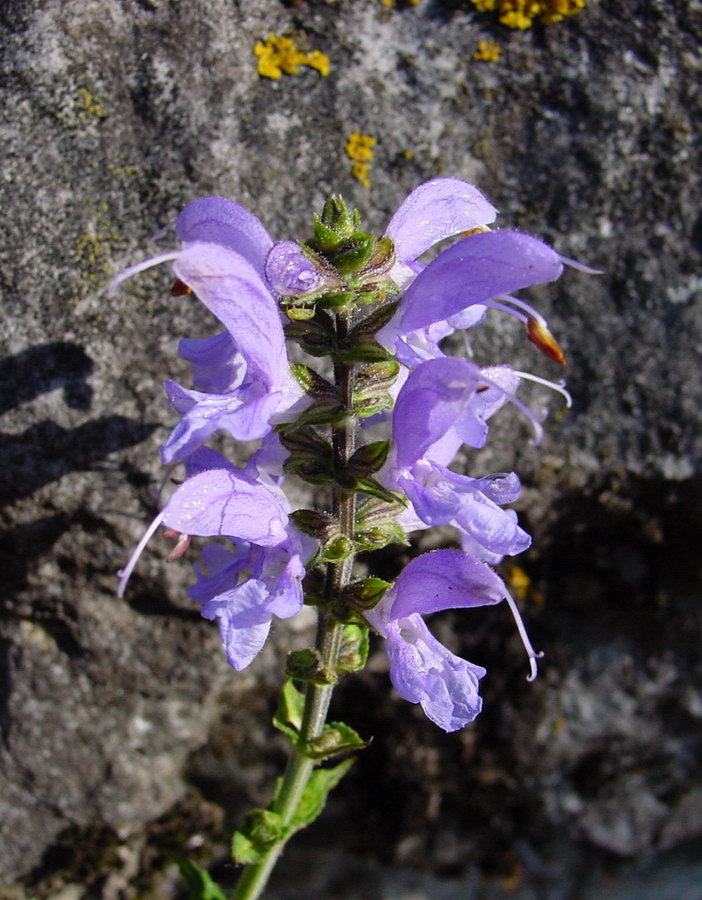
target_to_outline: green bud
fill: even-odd
[[[327,485],[336,483],[336,475],[334,469],[333,462],[321,459],[317,460],[309,458],[301,458],[289,457],[284,464],[284,470],[288,473],[293,474],[305,481],[311,484],[318,485]]]
[[[397,492],[393,491],[386,488],[370,476],[366,476],[356,478],[353,490],[369,494],[387,502],[392,502],[404,497]]]
[[[396,259],[394,244],[391,238],[384,236],[376,241],[372,254],[368,260],[360,276],[365,280],[369,278],[375,279],[387,273],[395,263]]]
[[[336,346],[336,331],[334,321],[327,313],[317,309],[311,319],[292,321],[285,326],[285,335],[287,339],[295,341],[308,353],[313,356],[328,356]]]
[[[288,427],[279,427],[279,438],[282,445],[293,455],[299,458],[308,458],[316,460],[322,459],[331,461],[333,457],[333,451],[329,442],[312,427],[305,425],[301,426],[297,423],[289,423]]]
[[[375,497],[368,497],[358,504],[356,511],[356,524],[358,528],[367,530],[371,528],[395,522],[396,518],[406,509],[407,504],[403,497],[389,502]]]
[[[298,509],[291,513],[290,517],[298,529],[323,543],[328,542],[338,530],[339,526],[335,518],[319,511],[307,509]]]
[[[364,232],[358,231],[328,254],[329,261],[336,271],[343,275],[349,275],[360,271],[372,256],[375,244],[374,236]]]
[[[374,608],[384,595],[393,585],[377,577],[368,577],[347,585],[342,591],[341,600],[360,611],[365,611]]]
[[[291,364],[290,368],[292,374],[307,393],[316,398],[323,399],[330,399],[339,400],[339,392],[336,386],[317,373],[314,369],[302,364]]]
[[[373,551],[381,549],[391,544],[399,544],[410,547],[410,542],[404,529],[394,521],[385,524],[374,526],[368,529],[358,529],[354,535],[354,540],[357,551]]]
[[[316,425],[339,424],[345,420],[349,415],[348,411],[340,403],[321,400],[301,413],[296,422],[289,425],[283,424],[278,427],[279,433],[283,434],[299,426],[306,425]]]
[[[342,240],[348,238],[357,230],[361,218],[357,210],[350,210],[345,201],[340,195],[332,195],[326,199],[323,208],[320,223],[331,230]]]
[[[392,355],[373,338],[358,334],[350,334],[339,346],[336,355],[340,360],[348,365],[359,363],[386,361],[392,359]]]
[[[351,331],[348,337],[351,338],[357,335],[369,336],[374,336],[378,331],[392,319],[399,306],[399,301],[393,301],[380,307],[357,324]]]
[[[334,536],[321,547],[316,558],[316,562],[323,562],[338,563],[351,556],[354,552],[354,545],[352,539],[340,534]]]
[[[369,628],[354,624],[346,624],[343,629],[342,640],[337,663],[337,669],[340,673],[345,672],[357,671],[363,669],[367,661],[369,649]]]
[[[364,445],[357,449],[349,460],[345,468],[348,473],[355,477],[369,475],[379,470],[384,464],[387,458],[391,443],[390,441],[375,441]]]

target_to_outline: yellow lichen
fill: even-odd
[[[99,101],[85,88],[78,88],[78,96],[74,104],[76,118],[79,120],[101,119],[106,117],[107,113]]]
[[[566,17],[576,13],[585,7],[587,0],[470,0],[481,11],[498,11],[500,23],[512,28],[525,29],[531,27],[536,19],[544,23],[551,23],[561,21]]]
[[[258,59],[257,70],[259,75],[274,79],[280,78],[282,74],[298,74],[300,66],[307,66],[313,68],[323,76],[328,75],[330,70],[330,60],[326,54],[318,50],[314,50],[307,53],[300,51],[293,39],[282,35],[277,35],[271,32],[265,42],[258,41],[255,45],[253,51]]]
[[[365,187],[370,187],[369,173],[373,157],[373,147],[376,143],[376,139],[369,135],[362,134],[360,131],[356,130],[349,135],[345,148],[346,155],[354,162],[350,173]]]
[[[496,42],[487,40],[479,40],[476,51],[473,55],[474,60],[490,62],[499,60],[501,53],[501,49]]]

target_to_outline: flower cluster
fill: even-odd
[[[121,594],[147,541],[160,525],[179,537],[173,556],[184,554],[193,536],[216,539],[203,544],[190,594],[206,618],[217,620],[227,658],[235,670],[247,666],[264,645],[273,619],[294,616],[306,601],[341,623],[373,629],[384,639],[394,688],[447,732],[463,727],[481,711],[477,685],[485,670],[454,655],[433,638],[422,617],[442,609],[509,603],[536,676],[536,656],[507,587],[491,566],[528,548],[531,540],[507,506],[519,497],[520,483],[514,472],[469,477],[450,468],[461,446],[480,450],[487,440],[490,418],[508,402],[528,417],[538,441],[541,422],[516,396],[521,380],[533,377],[504,365],[480,366],[470,359],[446,356],[440,341],[450,334],[477,326],[493,308],[524,321],[529,339],[548,356],[562,363],[564,357],[542,316],[512,292],[560,277],[566,260],[539,239],[512,230],[489,230],[497,211],[474,186],[454,178],[438,178],[421,185],[404,200],[379,239],[359,229],[359,216],[338,197],[328,199],[307,243],[274,242],[258,218],[240,205],[215,196],[194,201],[182,212],[174,226],[181,245],[120,273],[114,285],[151,266],[170,261],[175,275],[174,296],[192,293],[218,320],[222,329],[211,337],[181,340],[178,354],[192,366],[192,386],[166,381],[166,396],[180,419],[161,449],[164,463],[182,463],[186,476],[153,522],[120,577]],[[453,526],[462,549],[432,551],[412,561],[392,586],[376,578],[351,580],[354,553],[406,540],[406,533],[439,525]],[[291,474],[330,490],[332,511],[292,510],[283,489]],[[260,442],[244,468],[237,468],[207,443],[221,432],[238,441]],[[330,358],[336,377],[332,383],[311,365],[291,365],[286,342],[294,342],[312,359]],[[358,423],[385,422],[392,438],[353,445]],[[421,259],[428,250],[448,237],[456,240],[427,264]],[[317,667],[309,678],[329,677]]]

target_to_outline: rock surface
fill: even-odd
[[[276,238],[305,237],[310,213],[330,190],[345,193],[377,231],[412,187],[435,175],[455,175],[477,183],[501,210],[499,224],[541,234],[563,253],[604,270],[598,278],[575,272],[533,295],[566,350],[573,409],[551,417],[543,447],[530,447],[522,422],[504,413],[491,448],[469,463],[474,474],[516,467],[526,484],[519,511],[536,542],[520,564],[532,579],[526,615],[548,658],[536,685],[524,685],[522,660],[507,621],[492,610],[443,617],[437,624],[458,651],[487,667],[484,713],[473,728],[447,737],[391,694],[381,658],[338,693],[346,720],[376,740],[338,791],[322,825],[291,845],[271,897],[496,897],[636,897],[657,882],[657,897],[697,898],[693,842],[702,838],[700,616],[699,597],[702,293],[699,143],[702,6],[698,0],[596,0],[566,22],[512,33],[464,0],[431,0],[388,8],[378,0],[213,0],[3,0],[1,118],[4,144],[0,278],[4,316],[0,370],[0,556],[5,583],[0,604],[0,896],[74,898],[177,897],[174,876],[162,854],[185,840],[194,852],[204,838],[223,849],[222,796],[227,819],[235,822],[252,802],[265,802],[283,750],[266,725],[290,630],[279,627],[274,643],[247,672],[233,676],[222,659],[217,634],[187,601],[188,565],[162,563],[165,541],[148,549],[124,601],[114,597],[115,574],[156,509],[163,474],[156,451],[172,423],[159,382],[185,373],[174,357],[178,338],[212,333],[207,314],[188,298],[169,299],[167,272],[149,272],[112,297],[105,287],[118,268],[172,245],[172,237],[150,238],[191,199],[212,192],[254,208]],[[326,78],[308,68],[275,81],[258,77],[252,47],[270,31],[294,34],[301,46],[329,53],[332,69]],[[538,357],[515,324],[496,316],[474,344],[479,361],[505,361],[554,379],[556,366]],[[356,128],[377,138],[369,190],[351,178],[344,140]],[[502,44],[498,63],[472,60],[481,37]],[[310,623],[303,619],[292,636],[303,646]],[[536,386],[530,402],[558,406]]]

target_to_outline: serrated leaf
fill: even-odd
[[[206,870],[203,869],[195,863],[185,858],[176,856],[175,861],[179,867],[180,873],[188,889],[190,900],[227,900],[225,895]]]
[[[287,678],[284,683],[279,697],[277,707],[273,719],[273,725],[287,736],[293,742],[297,741],[302,721],[304,706],[304,694],[296,688],[291,679]]]
[[[292,825],[296,831],[314,821],[323,811],[328,795],[354,763],[355,759],[348,759],[331,768],[323,769],[315,769],[304,791],[299,804],[292,819]]]

